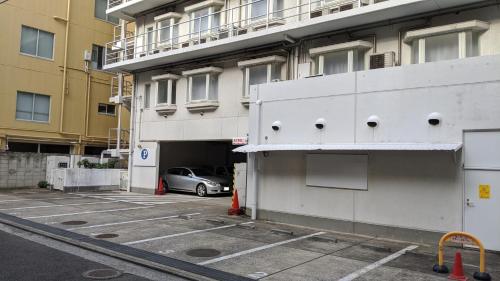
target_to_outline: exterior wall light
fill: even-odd
[[[437,112],[433,112],[428,115],[428,123],[431,125],[435,126],[440,124],[442,119],[442,115],[441,114]]]
[[[274,123],[273,121],[272,128],[274,131],[278,131],[280,130],[282,125],[280,121],[275,121]]]
[[[378,116],[374,115],[373,115],[369,117],[368,117],[367,121],[367,125],[372,128],[377,127],[380,121]]]
[[[326,120],[324,118],[320,118],[318,119],[317,119],[315,123],[315,127],[320,130],[322,130],[326,125]]]

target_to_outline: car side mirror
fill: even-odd
[[[192,175],[191,173],[187,175],[188,177],[192,178],[193,177],[193,173]]]

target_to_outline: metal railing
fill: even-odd
[[[133,83],[130,81],[124,78],[123,83],[122,96],[125,97],[127,97],[132,95]],[[118,95],[119,89],[119,85],[118,76],[113,76],[111,79],[111,97],[114,97]]]
[[[126,2],[131,1],[129,0],[108,0],[108,9],[118,6]]]
[[[122,129],[120,130],[117,128],[109,128],[108,137],[108,149],[110,150],[114,150],[114,149],[118,150],[129,149],[129,144],[130,130],[126,129]],[[120,140],[120,144],[118,146],[118,139]],[[118,133],[120,133],[120,138],[118,138]]]
[[[388,0],[308,0],[304,3],[281,9],[271,9],[270,0],[255,0],[254,1],[235,7],[223,9],[207,15],[174,24],[174,25],[153,29],[138,35],[130,36],[107,43],[106,47],[105,64],[111,64],[165,52],[231,37],[235,37],[252,32],[301,21],[308,20],[312,18],[334,13],[340,13],[344,11]],[[266,12],[260,13],[252,12],[252,6],[263,1],[267,3]],[[179,34],[179,31],[189,30],[184,34]],[[122,0],[110,0],[110,4],[115,1],[124,1]]]

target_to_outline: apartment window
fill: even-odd
[[[146,50],[149,54],[154,48],[155,50],[155,36],[154,27],[152,26],[146,28]]]
[[[220,8],[224,3],[221,1],[212,1],[208,0],[186,7],[185,12],[189,14],[191,19],[190,26],[190,37],[194,38],[200,34],[204,34],[217,32],[218,28],[220,25]]]
[[[49,59],[53,59],[54,39],[54,34],[49,32],[44,31],[34,28],[26,26],[22,26],[21,37],[20,52],[24,54],[45,58]]]
[[[16,119],[21,120],[47,122],[49,121],[50,103],[50,96],[38,94],[23,92],[17,92],[16,113]]]
[[[93,45],[92,48],[92,60],[91,65],[92,63],[92,68],[95,69],[102,70],[104,63],[105,56],[104,53],[104,47],[96,45]]]
[[[222,69],[214,67],[207,67],[204,68],[188,71],[183,72],[183,75],[188,77],[188,102],[213,101],[218,101],[218,77],[222,70]]]
[[[152,77],[152,80],[155,81],[157,86],[156,105],[176,105],[176,81],[181,77],[174,74],[167,73],[167,74],[158,75]]]
[[[267,19],[268,7],[269,7],[270,18],[283,17],[283,11],[284,7],[283,0],[251,0],[248,2],[251,2],[249,11],[250,11],[249,15],[248,15],[251,21],[258,21]]]
[[[479,55],[479,33],[488,29],[490,24],[475,20],[460,23],[423,29],[411,31],[407,32],[404,41],[411,45],[412,62],[414,64],[447,60],[470,57]]]
[[[145,84],[144,91],[144,108],[146,109],[150,108],[151,100],[151,84]]]
[[[250,86],[255,85],[269,83],[277,80],[281,80],[281,65],[287,60],[283,57],[279,56],[271,56],[267,57],[261,58],[251,60],[241,61],[237,65],[244,70],[244,75],[245,87],[243,95],[245,97],[249,97],[250,91]]]
[[[170,12],[164,15],[156,16],[154,19],[156,23],[156,27],[158,32],[157,37],[158,35],[158,45],[161,46],[169,47],[169,45],[178,43],[179,27],[177,23],[178,19],[180,19],[182,15],[174,12]]]
[[[95,0],[95,17],[101,19],[115,24],[119,24],[119,19],[115,17],[107,15],[106,11],[107,9],[107,4],[108,0]]]
[[[321,74],[328,75],[365,70],[365,65],[364,58],[366,51],[372,47],[372,43],[365,41],[354,41],[350,42],[315,48],[309,50],[311,56],[314,60],[315,74]]]
[[[100,114],[111,115],[115,115],[115,105],[111,104],[99,103],[98,106],[98,113]]]

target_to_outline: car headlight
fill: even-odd
[[[221,185],[219,183],[211,181],[207,181],[205,182],[209,185],[216,186]]]

